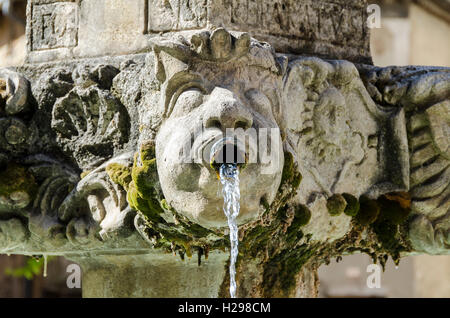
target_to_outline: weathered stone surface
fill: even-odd
[[[32,51],[36,51],[50,49],[65,48],[76,47],[78,40],[78,15],[78,6],[75,2],[65,1],[58,2],[43,1],[37,2],[32,5],[30,23],[32,26],[31,38],[30,42]]]
[[[313,54],[319,56],[369,62],[370,58],[370,49],[367,41],[369,32],[366,24],[367,14],[365,1],[325,1],[319,2],[306,0],[302,1],[288,0],[266,1],[226,0],[214,2],[211,6],[208,17],[211,25],[226,27],[233,30],[247,31],[255,38],[275,44],[275,49],[280,52],[302,54]]]
[[[0,73],[0,77],[3,79],[0,83],[0,91],[1,97],[4,101],[5,105],[1,112],[5,112],[8,115],[15,115],[27,111],[27,107],[29,106],[28,99],[28,92],[29,88],[28,81],[22,76],[16,73],[6,69],[2,69]]]
[[[434,254],[449,254],[450,186],[450,177],[448,149],[449,131],[450,123],[448,114],[450,105],[450,71],[445,68],[438,68],[431,70],[419,67],[411,67],[403,68],[391,67],[383,69],[375,68],[369,72],[363,71],[368,88],[374,100],[387,107],[400,105],[405,109],[406,115],[409,149],[410,187],[412,216],[409,226],[409,233],[413,248],[418,251]]]
[[[58,142],[64,146],[64,150],[71,154],[75,154],[76,159],[78,164],[81,169],[86,170],[96,166],[98,161],[113,154],[115,149],[128,141],[128,136],[129,118],[125,107],[108,91],[102,89],[96,85],[85,88],[77,86],[73,89],[65,96],[59,99],[54,106],[52,113],[52,127],[58,135]]]
[[[149,41],[160,33],[195,30],[210,28],[225,27],[230,30],[246,31],[259,40],[270,42],[279,53],[313,54],[318,56],[370,63],[370,53],[368,37],[366,1],[355,0],[343,1],[279,0],[275,1],[239,0],[145,0],[139,1],[117,0],[86,0],[80,1],[34,0],[29,2],[28,13],[28,62],[39,62],[75,58],[134,53],[151,48]]]
[[[204,28],[207,24],[207,15],[208,1],[204,0],[196,0],[192,1],[180,0],[174,0],[166,2],[157,0],[150,0],[145,2],[145,12],[147,12],[148,26],[147,32],[153,33]]]

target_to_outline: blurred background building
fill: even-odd
[[[24,61],[26,50],[25,23],[26,9],[26,0],[0,0],[0,67],[19,65]]]
[[[369,0],[369,2],[379,4],[381,8],[382,17],[381,24],[381,28],[371,30],[371,47],[374,64],[379,66],[396,65],[421,65],[450,66],[450,0],[385,0],[379,1]]]
[[[367,1],[381,6],[381,28],[371,30],[371,47],[374,64],[379,66],[398,65],[423,65],[450,66],[450,0],[371,0]],[[367,255],[353,255],[343,257],[341,261],[322,266],[319,271],[321,282],[320,297],[450,297],[450,256],[415,256],[403,258],[397,270],[391,260],[387,265],[386,270],[381,277],[381,288],[369,289],[366,283],[367,277],[371,274],[366,271],[368,265],[373,262]],[[11,256],[1,255],[0,260],[0,297],[81,297],[81,290],[67,288],[66,281],[68,274],[65,270],[70,262],[59,256],[50,260],[47,268],[48,276],[44,278],[42,274],[43,267],[41,262],[30,262],[30,258],[22,256]],[[26,49],[25,26],[26,0],[0,0],[0,67],[20,65],[24,61]],[[30,280],[24,277],[34,270],[36,274]]]

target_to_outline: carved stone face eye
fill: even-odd
[[[204,100],[204,93],[198,88],[192,87],[194,88],[189,88],[185,90],[179,94],[174,106],[171,117],[178,117],[186,115],[193,110],[202,104]]]

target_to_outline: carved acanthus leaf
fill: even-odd
[[[60,143],[64,146],[64,150],[74,157],[76,161],[82,169],[91,169],[112,156],[128,140],[129,124],[129,117],[125,108],[109,91],[101,89],[97,85],[93,85],[86,88],[76,86],[67,95],[57,100],[54,106],[52,114],[52,127],[56,132]]]

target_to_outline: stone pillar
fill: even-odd
[[[155,298],[168,297],[172,298],[181,297],[196,297],[217,298],[225,277],[228,254],[223,252],[211,253],[207,260],[203,259],[199,266],[197,256],[181,260],[178,255],[164,254],[156,251],[148,254],[134,255],[108,255],[92,257],[77,257],[73,259],[82,266],[82,279],[83,297],[150,297]]]
[[[239,247],[236,268],[238,297],[313,297],[317,295],[317,267],[345,253],[365,253],[384,266],[389,256],[397,263],[402,256],[412,253],[449,254],[449,174],[447,129],[449,125],[450,72],[448,68],[399,67],[379,68],[370,64],[366,1],[296,1],[292,0],[262,1],[170,1],[170,7],[161,1],[95,0],[72,1],[34,0],[28,4],[28,63],[16,69],[0,69],[0,253],[63,255],[79,262],[83,269],[83,294],[87,297],[136,297],[227,296],[229,283],[228,267],[229,231],[217,178],[220,155],[210,149],[230,130],[233,138],[226,140],[245,162],[230,161],[240,170],[240,210],[237,218]],[[237,141],[244,134],[248,141]]]
[[[184,297],[195,298],[206,298],[229,297],[228,283],[229,279],[228,264],[229,254],[224,252],[214,252],[206,259],[202,258],[200,262],[197,255],[181,260],[178,255],[166,254],[154,251],[148,254],[126,255],[107,255],[82,257],[78,256],[69,258],[80,265],[82,270],[82,283],[83,297],[90,298],[125,298],[129,297],[172,298]],[[245,265],[240,265],[237,277],[238,283],[237,297],[297,297],[317,297],[318,285],[318,279],[316,270],[310,267],[306,267],[293,278],[294,289],[286,288],[278,277],[271,277],[269,282],[264,281],[262,263],[252,261]]]

